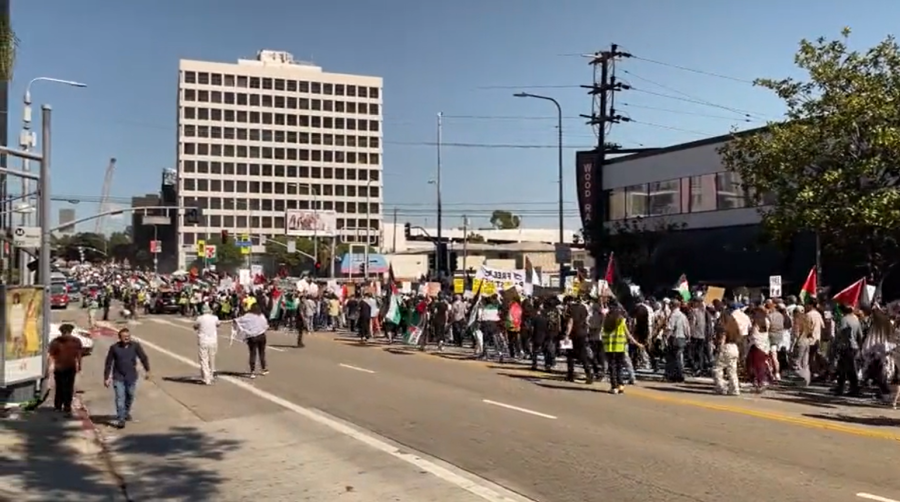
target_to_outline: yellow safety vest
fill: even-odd
[[[610,353],[624,353],[627,345],[626,325],[624,319],[621,318],[614,332],[606,332],[604,329],[603,338],[605,352]]]

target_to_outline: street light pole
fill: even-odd
[[[366,185],[366,207],[365,214],[366,220],[365,239],[366,239],[364,251],[364,265],[365,281],[369,281],[369,247],[371,243],[370,233],[371,229],[370,218],[370,203],[371,199],[370,195],[370,191],[372,179],[368,178]]]
[[[436,188],[436,215],[437,219],[436,230],[436,236],[437,244],[435,248],[436,255],[435,262],[437,270],[434,272],[439,276],[445,266],[446,257],[439,251],[443,249],[442,242],[442,191],[441,187],[442,177],[442,112],[438,112],[437,117],[437,131],[436,144],[437,148],[436,169],[436,178],[435,182]]]
[[[80,82],[49,77],[37,77],[27,83],[23,99],[23,119],[19,145],[24,152],[30,152],[35,145],[35,137],[31,131],[32,113],[31,86],[37,82],[50,82],[75,87],[83,88],[88,85]],[[32,284],[31,275],[27,270],[28,256],[24,251],[19,250],[19,283],[27,285]],[[20,216],[20,225],[28,226],[32,223],[28,207],[38,210],[38,206],[30,197],[25,199],[26,205]],[[29,194],[30,179],[23,177],[21,181],[21,194]],[[22,158],[22,172],[30,173],[30,161],[26,158]],[[38,214],[37,218],[45,218],[49,217]],[[50,197],[48,192],[45,196]]]
[[[561,106],[559,102],[552,97],[521,92],[514,94],[515,97],[540,99],[551,102],[555,105],[557,111],[558,125],[557,123],[558,135],[558,205],[558,239],[560,248],[565,244],[564,215],[563,154],[563,126],[562,128],[563,116]],[[561,288],[564,283],[564,264],[559,262],[559,282]]]

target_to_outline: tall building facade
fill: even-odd
[[[177,175],[179,205],[201,207],[204,216],[199,224],[189,224],[182,219],[178,228],[179,266],[188,266],[196,257],[196,241],[227,231],[236,236],[249,235],[256,253],[262,253],[261,238],[286,235],[287,225],[311,215],[324,224],[319,235],[335,235],[338,242],[378,244],[382,219],[383,182],[382,175],[382,78],[324,72],[321,67],[295,60],[288,52],[262,50],[254,60],[238,60],[237,64],[183,60],[179,64]]]
[[[58,217],[59,233],[69,235],[74,234],[76,229],[75,225],[67,225],[76,220],[76,213],[75,209],[69,208],[61,208],[58,212]]]

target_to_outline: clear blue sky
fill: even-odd
[[[459,0],[452,2],[401,0],[166,0],[113,2],[106,0],[13,0],[13,22],[22,44],[11,92],[10,140],[14,142],[20,125],[23,84],[34,77],[47,76],[87,82],[88,89],[74,89],[42,82],[33,89],[34,103],[51,103],[55,111],[53,194],[98,196],[109,157],[119,159],[112,194],[120,198],[158,190],[162,168],[174,165],[177,67],[179,58],[232,62],[264,48],[292,52],[296,58],[313,60],[327,71],[377,75],[384,77],[386,219],[394,207],[400,207],[400,220],[421,223],[434,208],[435,147],[422,144],[435,141],[436,112],[444,112],[444,142],[492,146],[448,147],[443,148],[445,225],[459,225],[465,212],[483,226],[492,208],[508,209],[522,214],[526,227],[555,226],[556,167],[554,110],[549,103],[511,97],[518,89],[559,98],[565,114],[567,224],[577,229],[573,151],[594,144],[593,132],[577,116],[591,111],[591,100],[578,85],[591,83],[592,72],[580,54],[603,49],[613,42],[641,58],[733,77],[719,78],[633,58],[618,65],[620,78],[640,90],[619,94],[619,110],[635,121],[615,127],[611,139],[625,146],[661,146],[722,134],[734,127],[754,127],[781,114],[781,102],[745,82],[757,77],[794,75],[793,54],[801,37],[836,36],[845,24],[854,28],[854,44],[864,49],[896,29],[900,6],[897,1],[867,0],[863,6],[832,0],[755,1],[669,0]],[[747,123],[728,108],[753,111],[754,121]],[[95,212],[95,203],[76,206],[80,217]],[[512,148],[507,145],[542,145],[549,148]]]

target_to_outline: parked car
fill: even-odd
[[[50,301],[51,309],[64,309],[68,307],[70,300],[68,293],[67,288],[64,284],[52,284],[50,291],[51,296]]]
[[[171,314],[178,313],[181,307],[178,302],[178,297],[176,293],[171,291],[160,291],[157,295],[152,305],[151,313],[156,314]]]
[[[71,280],[68,284],[68,289],[69,299],[70,303],[80,304],[82,300],[81,288],[81,284],[77,282],[71,282]]]
[[[94,341],[91,332],[76,326],[72,334],[78,338],[82,344],[82,355],[87,356],[91,355],[94,345]],[[59,330],[62,323],[51,323],[49,337],[51,341],[61,334]]]

